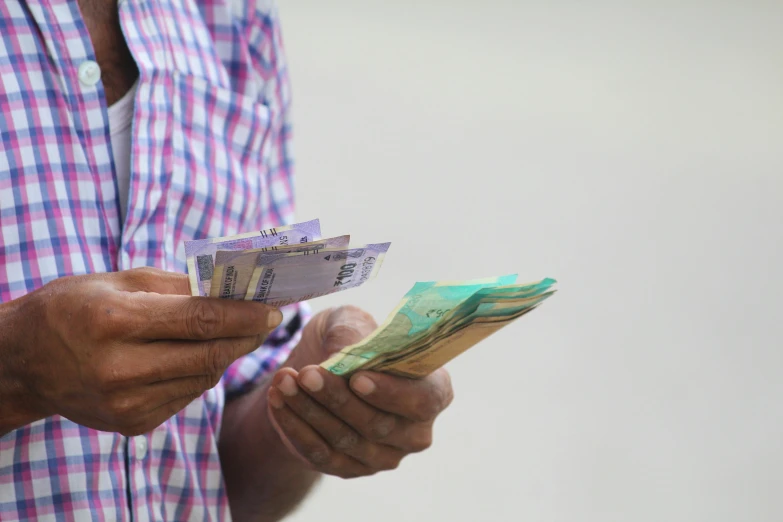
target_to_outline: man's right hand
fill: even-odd
[[[215,386],[228,366],[235,360],[257,348],[283,318],[278,310],[259,303],[191,297],[186,276],[148,268],[120,272],[67,277],[56,280],[23,297],[0,306],[0,435],[40,418],[58,414],[84,426],[129,436],[147,432],[161,424],[208,389]]]

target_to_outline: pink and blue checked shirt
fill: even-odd
[[[292,220],[293,206],[288,113],[290,94],[276,11],[268,0],[119,0],[120,23],[140,72],[133,124],[130,195],[126,220],[121,223],[105,100],[101,83],[80,82],[79,66],[96,58],[76,0],[1,0],[0,5],[0,301],[9,301],[62,276],[150,266],[184,273],[184,240],[233,234],[285,224]],[[56,415],[0,437],[0,520],[222,520],[230,518],[217,447],[225,397],[241,393],[285,358],[298,337],[303,315],[289,312],[293,319],[274,333],[263,347],[232,365],[219,385],[149,434],[132,438],[91,430]]]

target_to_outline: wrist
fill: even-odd
[[[0,355],[0,411],[0,436],[25,425],[50,415],[41,408],[40,402],[30,386],[31,380],[28,370],[31,364],[28,346],[35,342],[34,332],[42,326],[34,319],[40,315],[36,313],[37,304],[30,294],[0,305]]]
[[[246,394],[231,400],[226,404],[219,442],[222,467],[233,518],[237,520],[254,519],[261,521],[279,520],[303,498],[320,475],[310,469],[290,452],[275,429],[269,414],[267,395],[271,382],[270,377]]]

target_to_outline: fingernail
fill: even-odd
[[[268,326],[271,330],[275,328],[281,324],[283,317],[283,315],[281,311],[277,309],[272,309],[268,314]]]
[[[296,383],[293,378],[289,375],[285,375],[282,380],[278,383],[277,388],[285,395],[289,397],[295,396],[298,391],[298,387]]]
[[[376,389],[376,385],[373,380],[368,377],[364,375],[361,375],[356,377],[351,380],[351,386],[353,390],[362,395],[368,395]]]
[[[284,404],[283,400],[273,387],[268,394],[268,401],[274,409],[281,409]]]
[[[300,383],[311,392],[318,392],[323,388],[324,382],[323,378],[318,370],[313,369],[303,372],[300,378]]]

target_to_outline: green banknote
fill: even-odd
[[[516,275],[472,281],[416,283],[382,325],[366,339],[339,352],[323,363],[323,367],[336,374],[348,376],[359,369],[375,369],[413,376],[423,376],[430,372],[493,332],[535,307],[552,294],[551,288],[556,281],[547,279],[531,284],[513,285]],[[403,368],[403,361],[416,359],[416,369]]]
[[[529,312],[555,292],[550,290],[539,294],[525,297],[510,298],[506,296],[490,295],[485,291],[479,300],[475,295],[467,302],[462,304],[435,326],[427,337],[384,358],[376,363],[371,363],[362,368],[392,373],[409,377],[421,377],[430,373],[488,336]]]

